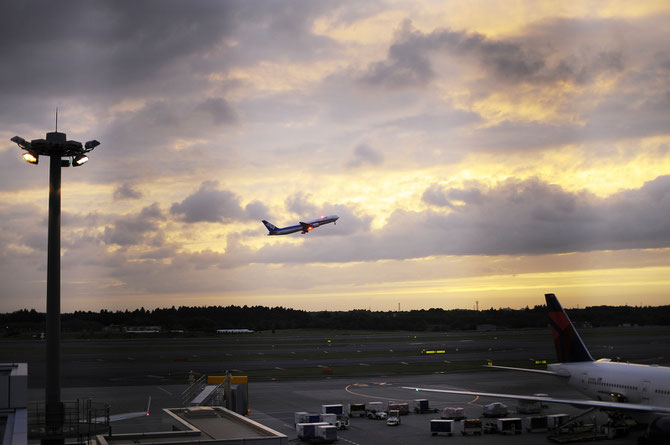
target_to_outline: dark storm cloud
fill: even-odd
[[[439,207],[443,207],[454,208],[462,202],[466,204],[477,204],[481,203],[484,197],[482,192],[478,187],[478,185],[468,187],[467,189],[445,189],[444,187],[437,184],[433,184],[426,189],[422,195],[422,199],[425,203]]]
[[[136,189],[134,184],[129,183],[125,183],[118,186],[115,190],[113,194],[114,200],[135,199],[139,199],[142,197],[142,193]]]
[[[655,93],[636,90],[625,93],[619,92],[605,98],[596,106],[591,109],[582,111],[580,115],[582,123],[569,123],[555,124],[540,122],[525,122],[507,121],[475,131],[469,141],[473,147],[485,151],[519,151],[542,148],[550,148],[568,144],[579,144],[603,141],[618,141],[666,134],[670,131],[667,124],[670,120],[670,88]]]
[[[215,222],[226,223],[256,219],[268,213],[267,208],[258,201],[254,201],[242,207],[237,196],[233,192],[218,189],[219,185],[217,181],[204,181],[199,189],[179,203],[171,204],[170,213],[177,216],[183,221],[188,223],[205,222]]]
[[[163,238],[158,224],[166,218],[157,203],[151,205],[143,208],[139,213],[129,215],[119,218],[110,226],[106,226],[102,238],[106,244],[114,244],[125,247],[147,243],[151,244]]]
[[[231,48],[231,59],[243,65],[256,62],[259,58],[265,60],[289,60],[298,61],[313,60],[336,49],[337,45],[330,39],[313,33],[314,20],[325,12],[332,10],[332,5],[326,2],[314,2],[309,0],[287,1],[277,0],[264,2],[260,8],[258,3],[243,0],[238,2],[235,12],[236,35],[243,38],[238,45]]]
[[[0,95],[4,106],[0,108],[0,117],[4,122],[19,125],[27,120],[49,122],[54,106],[73,104],[87,106],[102,119],[109,107],[126,99],[154,99],[169,96],[183,97],[203,92],[209,74],[226,72],[231,66],[251,66],[261,60],[308,60],[333,49],[333,41],[312,32],[313,20],[331,6],[325,3],[305,1],[280,2],[276,1],[264,2],[261,8],[256,2],[238,1],[199,1],[151,0],[139,2],[128,0],[109,2],[102,0],[68,0],[56,3],[44,0],[0,1],[0,14],[5,24],[0,31]],[[225,99],[203,101],[201,108],[217,124],[232,122],[237,115]]]
[[[228,126],[233,123],[230,111],[222,99],[214,99],[210,102],[193,101],[186,98],[167,98],[163,100],[150,101],[136,110],[117,113],[101,133],[94,135],[101,143],[92,156],[94,169],[89,168],[77,172],[76,179],[99,183],[134,183],[140,178],[144,181],[151,181],[157,177],[194,171],[200,168],[211,170],[212,165],[219,165],[225,162],[230,153],[226,148],[225,136],[218,135],[216,143],[206,141],[219,130],[219,125]],[[113,165],[114,168],[100,169],[101,165]]]
[[[354,149],[350,160],[344,165],[347,167],[354,168],[366,165],[377,166],[381,165],[384,161],[383,155],[366,144],[359,144]]]
[[[623,70],[622,53],[617,49],[594,50],[582,43],[580,49],[583,56],[576,56],[577,52],[563,54],[554,44],[560,45],[562,33],[543,36],[551,40],[539,40],[532,34],[517,38],[493,39],[477,33],[440,29],[427,34],[413,29],[411,21],[405,20],[398,31],[385,59],[370,65],[361,80],[370,86],[381,85],[389,87],[421,87],[426,85],[438,75],[432,59],[445,57],[456,64],[465,61],[476,62],[493,80],[508,83],[530,82],[535,83],[552,83],[560,81],[583,83],[591,81],[598,73]],[[562,21],[564,29],[572,23]],[[587,28],[591,23],[585,23],[581,28]]]
[[[223,124],[234,123],[237,119],[237,114],[233,107],[223,98],[209,98],[196,106],[195,110],[202,113],[210,119],[213,125],[217,126]]]
[[[480,188],[458,189],[430,187],[430,194],[424,196],[424,201],[450,208],[451,212],[444,214],[405,214],[406,218],[428,219],[422,225],[438,222],[439,232],[446,242],[443,253],[462,254],[533,254],[599,250],[613,250],[670,246],[670,224],[667,217],[670,213],[670,176],[663,176],[647,183],[640,189],[618,193],[607,198],[599,198],[587,192],[571,193],[556,185],[551,185],[536,179],[524,181],[510,180],[493,189]]]
[[[71,1],[57,2],[27,0],[2,2],[1,15],[7,19],[0,32],[0,53],[5,61],[0,69],[0,93],[45,96],[90,93],[97,94],[117,89],[126,90],[139,83],[157,86],[160,71],[196,52],[204,52],[220,42],[231,30],[233,17],[228,2],[200,1],[186,3],[174,1]]]

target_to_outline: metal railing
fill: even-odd
[[[27,424],[29,439],[38,439],[50,437],[79,438],[89,438],[109,431],[110,425],[110,404],[95,402],[90,399],[77,399],[76,401],[63,401],[63,419],[62,426],[53,427],[47,424],[47,413],[45,404],[39,403],[29,404]]]
[[[197,380],[189,385],[181,394],[182,404],[186,405],[207,385],[207,375],[201,375]]]

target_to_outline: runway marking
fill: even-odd
[[[360,393],[350,390],[350,387],[355,385],[348,385],[345,387],[345,391],[349,392],[351,394],[377,399],[392,401],[396,401],[399,399],[395,398],[391,398],[376,396],[365,394]]]
[[[361,384],[356,383],[348,385],[343,389],[350,394],[376,399],[392,401],[399,401],[403,400],[409,402],[414,399],[406,399],[390,398],[365,394],[353,391],[349,388],[353,387],[368,386]],[[475,396],[474,399],[464,403],[474,406],[484,406],[475,403],[479,398],[479,396]],[[393,385],[386,382],[372,382],[380,386]],[[455,387],[449,387],[457,390],[463,390],[467,391],[467,389]]]
[[[409,365],[409,363],[407,362],[401,361],[403,362],[399,362],[404,365]]]
[[[475,406],[482,407],[483,405],[475,403],[479,398],[481,396],[476,396],[474,399],[466,403],[469,405]]]
[[[364,363],[359,363],[360,366],[365,366],[369,367],[371,365]]]
[[[162,391],[168,394],[169,395],[173,395],[172,393],[165,389],[159,386],[157,388]]]
[[[350,443],[354,445],[359,445],[358,443],[341,437],[338,437],[338,440],[340,440]]]

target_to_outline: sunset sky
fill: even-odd
[[[663,1],[323,1],[8,1],[0,2],[0,240],[0,313],[26,308],[45,311],[48,190],[48,158],[34,166],[23,162],[11,136],[37,139],[54,130],[54,110],[59,109],[58,129],[73,140],[102,142],[84,168],[63,169],[62,232],[62,311],[209,305],[267,305],[313,310],[457,308],[522,307],[544,304],[543,293],[555,292],[564,306],[670,304],[670,5]],[[281,227],[326,214],[338,214],[340,221],[305,234],[268,237],[261,218]]]

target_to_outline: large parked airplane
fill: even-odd
[[[282,228],[278,228],[272,224],[265,220],[261,220],[269,231],[268,236],[275,235],[284,235],[300,231],[304,234],[322,225],[330,223],[336,224],[336,221],[340,218],[336,215],[328,215],[306,222],[299,222],[299,224]]]
[[[549,364],[546,370],[538,370],[488,365],[489,367],[519,371],[532,372],[555,376],[564,379],[566,383],[593,399],[589,400],[508,394],[410,387],[403,388],[413,390],[521,400],[565,404],[586,408],[599,408],[606,411],[620,411],[646,423],[661,417],[667,417],[670,412],[670,368],[656,365],[648,365],[614,362],[609,359],[594,360],[558,300],[554,294],[545,294],[557,356],[559,363]]]

